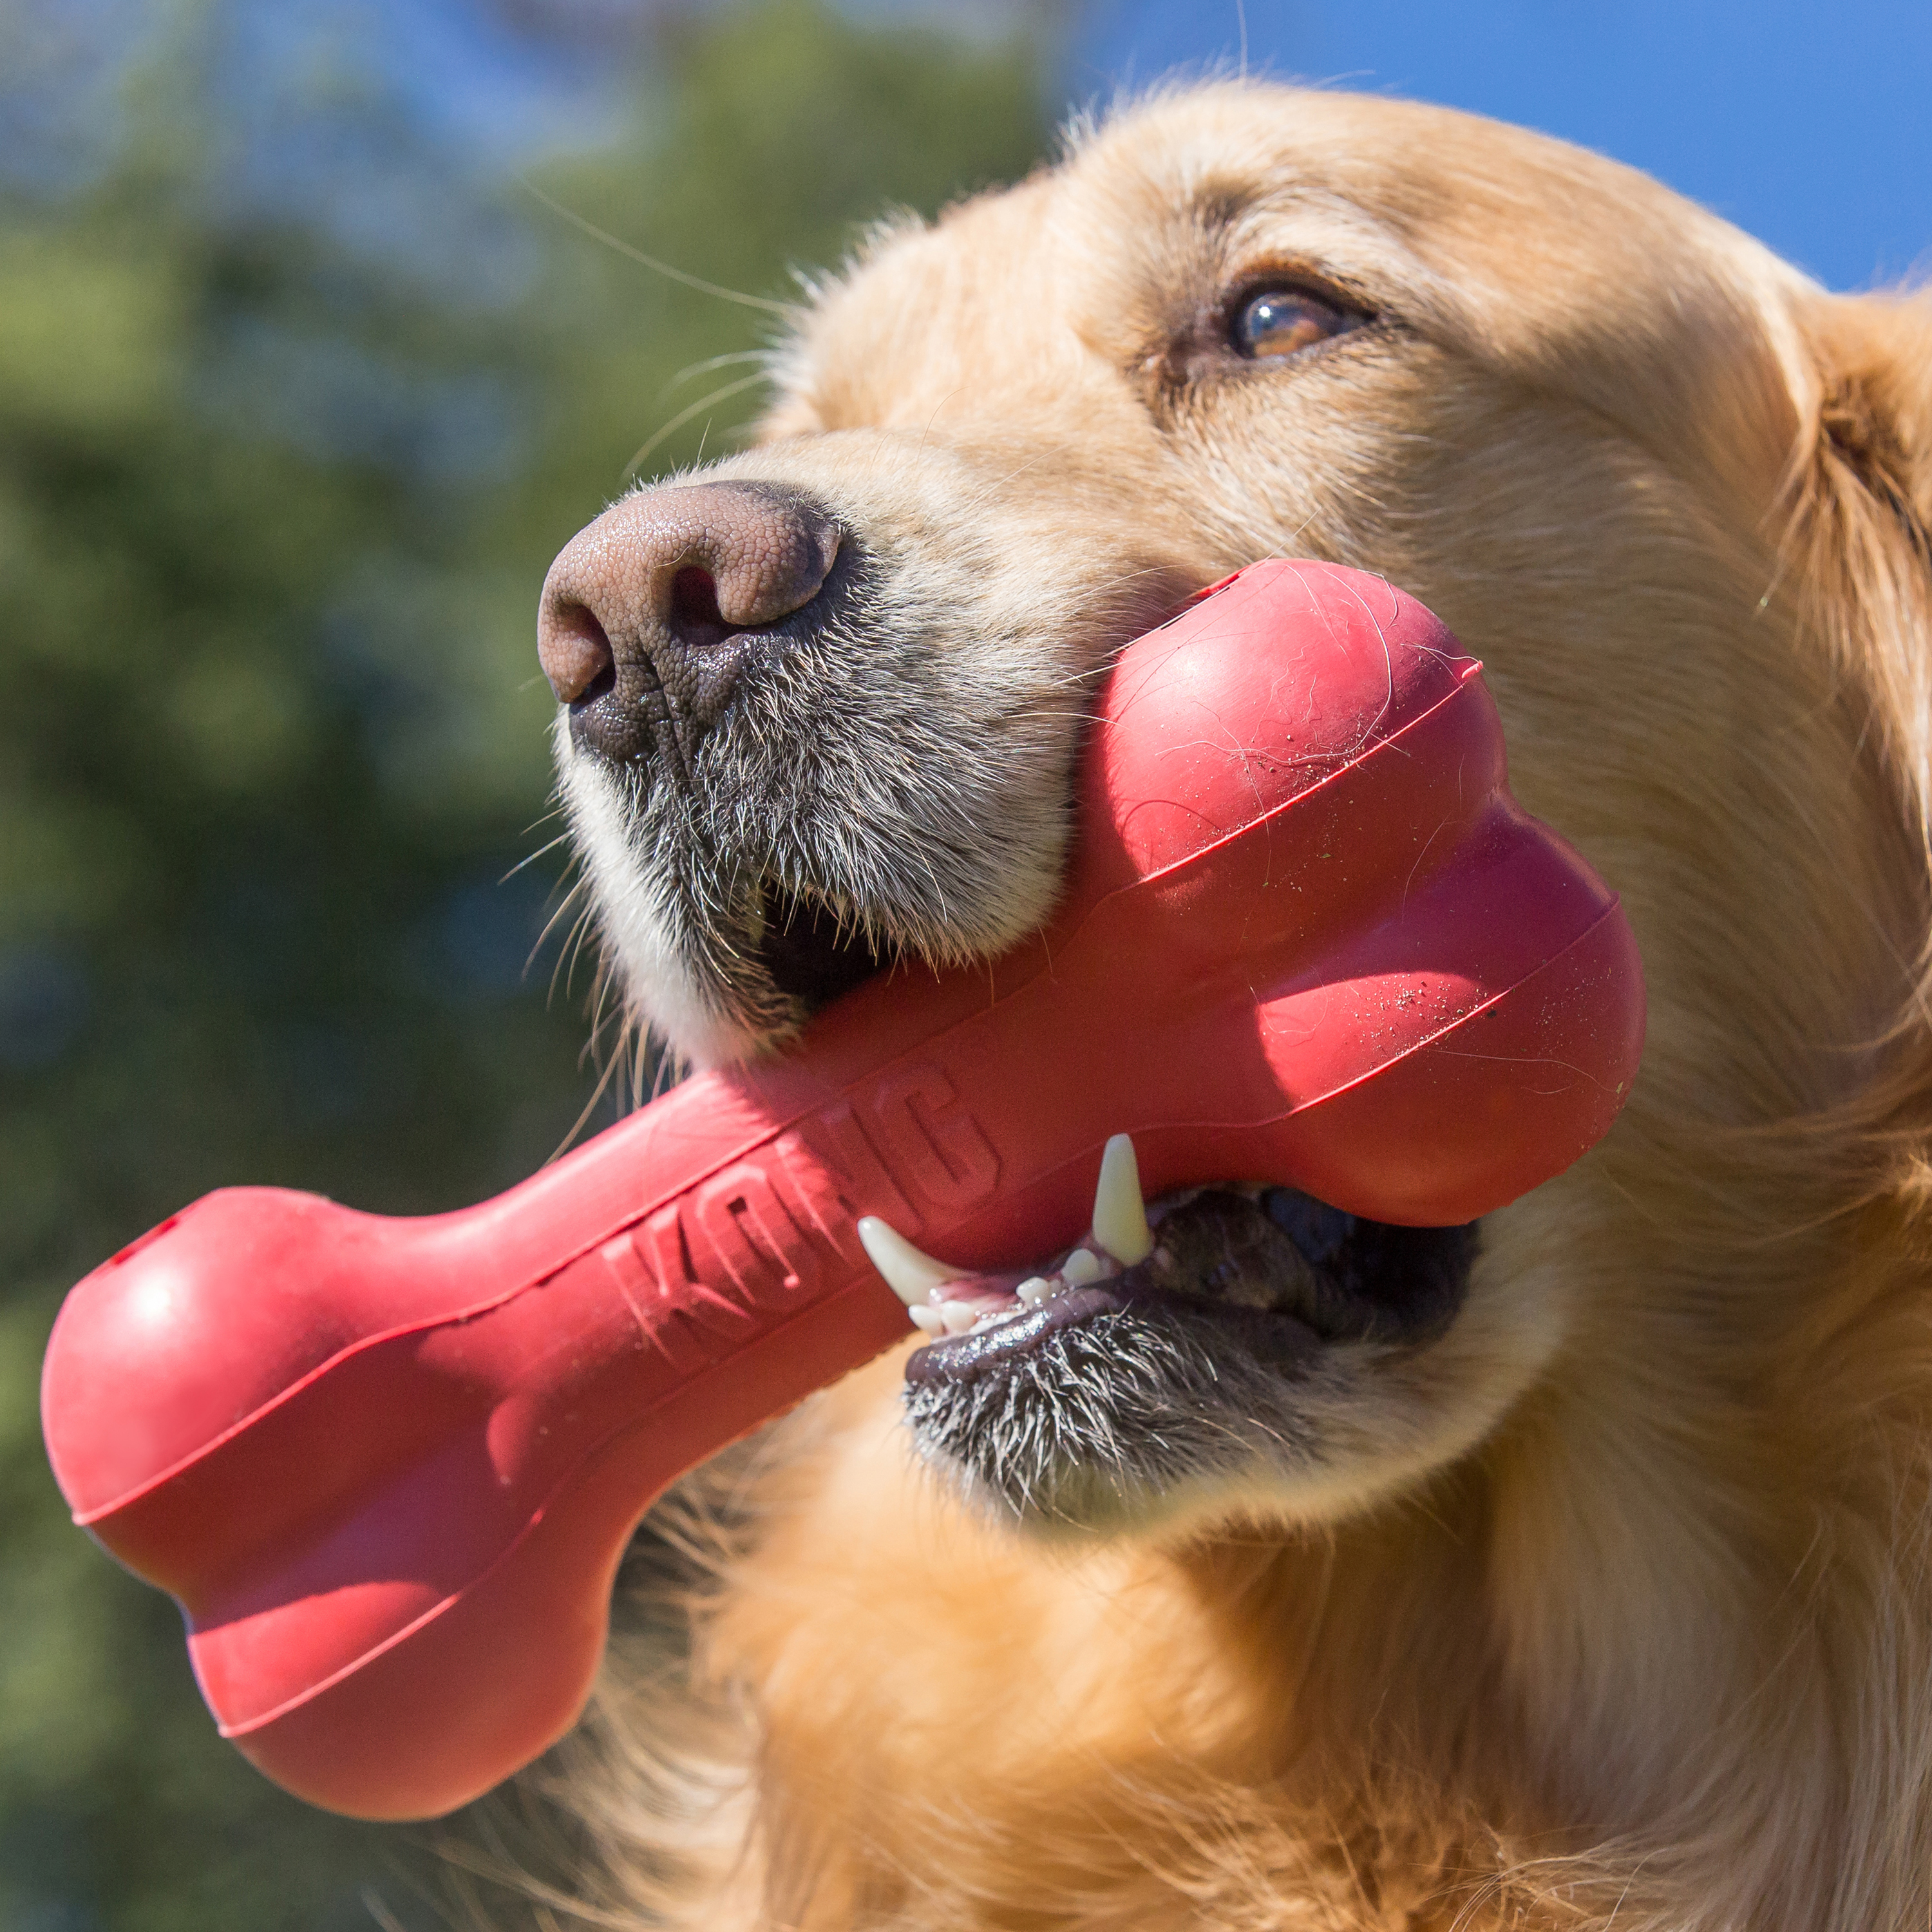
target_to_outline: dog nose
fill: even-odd
[[[757,482],[724,482],[640,491],[617,502],[576,536],[554,561],[539,604],[538,656],[557,700],[570,707],[572,737],[578,745],[619,760],[642,757],[667,730],[687,754],[718,716],[743,668],[769,641],[757,636],[800,610],[818,594],[837,556],[841,532],[830,514],[800,494]]]

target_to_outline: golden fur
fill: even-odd
[[[600,1923],[935,1932],[1570,1927],[1850,1932],[1932,1922],[1932,303],[1828,296],[1726,226],[1629,170],[1543,138],[1420,106],[1232,82],[1154,98],[1077,137],[1064,164],[1011,191],[882,232],[801,325],[761,445],[717,470],[811,483],[974,561],[975,596],[1030,613],[1048,655],[1099,598],[1118,641],[1148,607],[1258,555],[1298,552],[1382,572],[1438,611],[1489,667],[1523,802],[1571,838],[1624,896],[1649,976],[1649,1044],[1629,1109],[1594,1154],[1488,1222],[1466,1307],[1442,1343],[1361,1383],[1348,1450],[1307,1484],[1230,1492],[1111,1540],[1044,1541],[971,1512],[906,1444],[895,1358],[853,1378],[694,1483],[640,1548],[640,1594],[590,1724],[539,1774],[591,1826],[580,1898]],[[1199,376],[1185,346],[1220,292],[1274,268],[1315,273],[1382,320],[1263,380]]]

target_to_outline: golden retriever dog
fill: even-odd
[[[689,1480],[646,1522],[626,1573],[616,1648],[590,1720],[536,1775],[579,1820],[580,1908],[598,1924],[820,1929],[1660,1928],[1674,1932],[1868,1932],[1932,1922],[1932,306],[1921,297],[1834,297],[1724,224],[1627,169],[1552,141],[1435,108],[1233,81],[1156,95],[1074,134],[1059,164],[926,224],[891,222],[813,297],[774,364],[776,400],[750,447],[614,505],[562,554],[544,593],[542,658],[559,695],[561,780],[608,957],[640,1018],[689,1064],[781,1047],[817,1006],[895,958],[982,958],[1036,927],[1055,901],[1085,698],[1118,648],[1210,580],[1270,554],[1330,559],[1384,574],[1433,608],[1489,668],[1523,803],[1574,842],[1622,895],[1647,962],[1650,1026],[1640,1080],[1608,1139],[1564,1174],[1466,1231],[1377,1228],[1252,1174],[1152,1205],[1162,1292],[1008,1322],[1015,1340],[922,1334]]]

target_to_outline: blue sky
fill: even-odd
[[[1060,67],[1058,88],[1072,104],[1184,67],[1238,60],[1244,36],[1251,70],[1438,101],[1531,125],[1642,166],[1753,232],[1832,286],[1856,289],[1932,269],[1932,0],[1849,0],[1834,8],[1781,0],[1495,0],[1457,5],[1437,0],[1088,0]],[[547,141],[586,134],[598,117],[596,74],[568,60],[533,70],[530,46],[494,29],[466,0],[390,0],[360,16],[392,43],[392,71],[411,76],[422,112],[450,128]],[[994,33],[1028,16],[1028,0],[842,0],[848,12],[874,20],[917,18]],[[268,14],[286,22],[354,10],[339,0],[278,0]]]
[[[1748,230],[1834,288],[1858,288],[1932,268],[1932,0],[1855,0],[1832,8],[1778,0],[1497,0],[1462,6],[1400,0],[1099,0],[1077,38],[1068,77],[1073,92],[1106,94],[1117,82],[1143,80],[1178,65],[1239,56],[1244,11],[1250,68],[1444,103],[1535,127],[1641,166]]]
[[[1067,104],[1092,100],[1172,70],[1238,60],[1244,37],[1251,70],[1442,102],[1540,128],[1642,167],[1744,226],[1835,288],[1858,288],[1932,270],[1932,0],[1849,0],[1832,9],[1792,0],[833,0],[872,21],[916,19],[992,34],[1071,4],[1077,23],[1048,85]],[[254,102],[258,166],[304,166],[289,108],[344,64],[376,69],[450,156],[496,166],[541,149],[598,140],[626,101],[622,63],[543,44],[508,30],[484,0],[227,0],[214,16],[225,20],[242,100]],[[112,119],[101,92],[84,85],[87,62],[64,56],[62,42],[96,45],[106,72],[115,50],[139,44],[142,23],[172,16],[166,0],[28,0],[21,18],[39,31],[14,50],[28,71],[0,91],[0,127],[16,122],[0,158],[13,172],[22,144],[43,146],[43,164]],[[369,219],[380,221],[376,183],[344,184],[344,198],[368,197]],[[620,11],[652,0],[580,0],[594,10]]]

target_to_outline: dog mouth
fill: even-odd
[[[1477,1246],[1477,1228],[1402,1228],[1346,1214],[1292,1188],[1258,1184],[1192,1188],[1143,1208],[1126,1137],[1109,1144],[1089,1234],[1043,1270],[964,1274],[928,1259],[875,1220],[860,1223],[868,1250],[931,1340],[905,1361],[904,1404],[919,1451],[1001,1515],[1056,1532],[1101,1533],[1148,1523],[1216,1495],[1288,1494],[1300,1482],[1362,1454],[1359,1417],[1386,1411],[1372,1390],[1385,1371],[1445,1333],[1462,1307]]]
[[[1474,1243],[1472,1228],[1408,1228],[1352,1215],[1288,1186],[1240,1184],[1193,1188],[1144,1206],[1129,1144],[1110,1152],[1096,1192],[1092,1227],[1082,1240],[1039,1268],[953,1274],[901,1244],[896,1281],[915,1325],[933,1339],[908,1359],[906,1380],[913,1389],[965,1384],[1028,1370],[1071,1330],[1102,1336],[1122,1318],[1220,1330],[1227,1342],[1279,1362],[1311,1358],[1338,1342],[1420,1342],[1444,1328],[1460,1305]],[[754,956],[778,990],[813,1013],[888,968],[892,962],[867,924],[814,894],[767,878],[760,887],[760,933]],[[892,1280],[894,1255],[879,1245],[874,1256]]]
[[[800,892],[776,880],[766,879],[759,888],[759,933],[753,955],[756,963],[781,994],[798,1003],[808,1015],[814,1012],[890,967],[891,958],[880,946],[866,921],[842,911],[814,894]]]
[[[914,1387],[968,1382],[1021,1369],[1064,1332],[1130,1313],[1139,1320],[1209,1324],[1278,1360],[1313,1356],[1326,1346],[1343,1342],[1420,1342],[1441,1333],[1460,1307],[1474,1246],[1474,1228],[1406,1228],[1348,1214],[1290,1187],[1254,1184],[1191,1189],[1154,1204],[1147,1214],[1150,1247],[1140,1258],[1124,1262],[1095,1232],[1042,1270],[963,1276],[935,1285],[911,1311],[915,1324],[935,1338],[908,1358],[905,1378]]]

